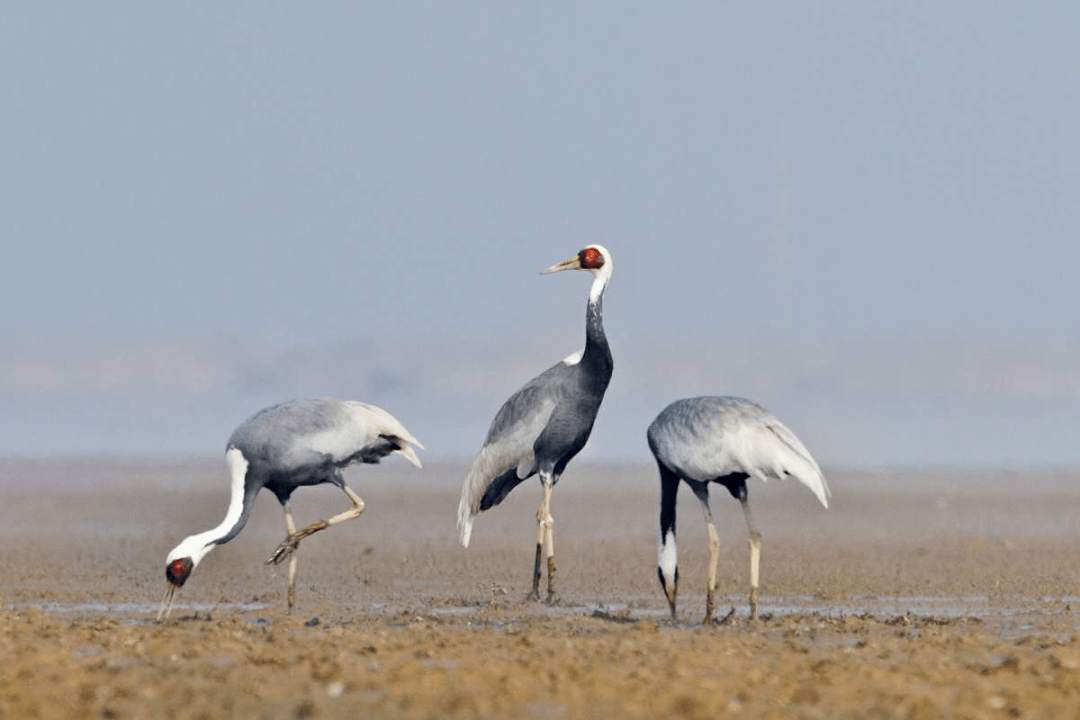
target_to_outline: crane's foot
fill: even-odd
[[[547,557],[547,597],[545,601],[548,605],[555,605],[558,601],[557,595],[555,589],[555,583],[556,567],[553,554]]]
[[[753,587],[750,596],[750,620],[754,621],[758,619],[759,612],[758,591],[758,587]]]
[[[265,562],[265,564],[272,564],[276,565],[281,563],[297,550],[301,537],[299,534],[291,534],[286,537]]]
[[[730,611],[723,617],[718,619],[712,620],[707,619],[705,624],[722,625],[728,625],[733,623],[737,609],[733,606]]]
[[[543,550],[543,546],[542,542],[538,542],[536,548],[533,577],[532,590],[526,597],[526,601],[540,602],[539,588],[541,577],[541,563]]]

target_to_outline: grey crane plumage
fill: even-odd
[[[531,598],[538,599],[542,557],[547,557],[548,602],[555,600],[555,567],[553,543],[553,520],[550,507],[552,490],[567,464],[586,444],[612,373],[613,363],[602,320],[602,296],[613,272],[610,252],[600,245],[590,245],[568,260],[545,269],[542,274],[574,269],[591,272],[594,276],[586,312],[586,343],[583,352],[572,355],[533,379],[508,399],[495,416],[483,445],[464,482],[458,513],[458,524],[462,546],[469,546],[473,521],[476,515],[502,502],[512,489],[533,475],[539,475],[543,490],[543,499],[537,513],[537,542]]]
[[[750,537],[751,619],[758,616],[760,537],[749,508],[746,481],[749,477],[761,480],[794,478],[810,489],[827,509],[830,492],[820,468],[794,433],[770,413],[751,401],[735,397],[694,397],[675,401],[666,407],[648,427],[647,440],[659,468],[661,487],[660,528],[658,559],[658,575],[675,619],[678,577],[675,535],[676,496],[680,479],[688,484],[702,505],[709,533],[710,553],[705,622],[710,623],[714,606],[719,543],[708,500],[709,482],[721,484],[741,503]]]
[[[422,466],[412,446],[423,449],[421,443],[391,414],[376,406],[356,401],[316,398],[286,402],[262,410],[236,427],[227,445],[226,458],[232,479],[230,503],[224,520],[216,528],[187,537],[168,554],[166,562],[166,590],[157,619],[168,618],[177,589],[184,585],[193,570],[212,549],[233,539],[244,527],[250,515],[256,495],[263,487],[275,495],[283,507],[288,535],[266,562],[277,564],[289,558],[288,605],[290,611],[295,602],[296,548],[303,538],[340,522],[359,516],[365,508],[362,499],[346,485],[341,470],[354,463],[376,463],[390,453],[399,453],[418,468]],[[290,496],[298,487],[328,483],[339,487],[351,499],[352,507],[339,514],[297,530],[291,513]]]

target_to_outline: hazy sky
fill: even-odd
[[[399,415],[437,457],[471,457],[501,401],[525,380],[581,346],[588,277],[536,273],[595,241],[612,250],[615,272],[604,309],[617,369],[591,448],[596,458],[645,459],[644,427],[666,402],[686,394],[749,394],[783,417],[825,463],[1080,463],[1080,320],[1075,277],[1080,260],[1080,52],[1077,3],[542,3],[234,3],[175,6],[143,3],[30,4],[6,8],[0,28],[0,215],[4,249],[0,272],[0,453],[219,453],[232,427],[263,405],[296,396],[332,394],[374,401]]]

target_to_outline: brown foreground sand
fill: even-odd
[[[179,594],[172,621],[155,625],[166,552],[188,534],[215,526],[225,513],[228,483],[222,462],[6,461],[0,469],[0,718],[268,718],[405,717],[602,718],[711,717],[902,718],[1080,717],[1080,477],[1075,473],[828,472],[835,498],[828,512],[796,485],[754,486],[751,497],[763,535],[762,620],[746,620],[747,550],[739,504],[717,491],[712,502],[724,543],[720,571],[721,614],[732,604],[738,611],[731,624],[703,626],[706,541],[699,508],[689,492],[680,501],[680,614],[673,624],[655,574],[656,480],[650,467],[573,465],[554,494],[560,603],[553,607],[523,602],[531,573],[537,488],[528,482],[497,509],[478,518],[469,550],[457,546],[454,522],[461,466],[432,466],[420,472],[396,462],[349,472],[350,483],[368,503],[363,517],[312,537],[301,545],[298,607],[291,617],[284,612],[284,576],[262,562],[284,534],[281,513],[271,495],[258,500],[251,523],[237,539],[209,554]],[[298,491],[293,504],[300,523],[327,516],[346,506],[340,492],[326,487]]]

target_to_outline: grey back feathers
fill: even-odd
[[[236,428],[227,444],[240,450],[248,461],[264,463],[282,475],[318,466],[344,467],[355,462],[373,463],[391,452],[397,452],[419,468],[422,464],[411,446],[424,447],[393,415],[378,407],[361,402],[321,398],[288,401],[262,410]]]
[[[344,487],[341,469],[355,463],[376,463],[388,454],[397,453],[418,467],[423,467],[412,445],[422,449],[422,444],[392,415],[379,407],[361,402],[326,398],[315,398],[291,401],[263,409],[237,427],[230,438],[228,447],[239,451],[248,465],[244,487],[245,497],[243,520],[247,518],[256,493],[263,487],[272,492],[284,504],[296,488],[324,483]],[[244,526],[242,521],[230,536]]]
[[[810,489],[824,506],[828,507],[829,490],[821,470],[806,448],[790,429],[765,409],[746,399],[734,397],[696,397],[674,401],[662,411],[649,427],[647,435],[650,448],[658,461],[681,478],[705,482],[734,473],[741,472],[759,480],[794,478]]]

